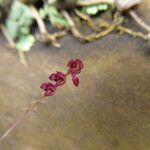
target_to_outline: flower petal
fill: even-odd
[[[69,67],[71,67],[72,63],[74,63],[74,60],[73,59],[69,60],[69,61],[67,65]]]
[[[56,86],[53,84],[49,82],[46,82],[44,83],[39,87],[45,91],[50,91],[48,90],[55,91],[56,90]]]
[[[81,69],[85,68],[84,67],[84,66],[81,60],[80,59],[76,59],[76,60],[80,65]]]
[[[54,73],[50,75],[49,78],[50,80],[55,81],[56,79],[56,73]]]
[[[83,68],[84,67],[82,61],[79,59],[74,59],[76,60],[71,59],[68,63],[68,65],[67,65],[69,68],[69,72],[72,74],[79,74]]]
[[[64,73],[57,71],[56,72],[56,73],[51,74],[49,78],[51,80],[56,82],[55,86],[56,84],[56,86],[60,86],[64,84],[65,84],[66,80],[66,75]]]
[[[43,83],[40,87],[41,89],[46,90],[46,87],[47,83]]]
[[[76,75],[72,75],[72,79],[73,83],[77,88],[79,84],[79,79]]]
[[[44,95],[45,97],[54,95],[55,94],[55,90],[47,90],[49,91],[45,91]]]

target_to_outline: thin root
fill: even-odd
[[[149,25],[142,20],[133,10],[130,10],[129,13],[130,16],[135,20],[138,25],[149,33],[150,33],[150,25]]]
[[[99,29],[95,22],[87,15],[83,13],[77,9],[74,10],[76,11],[74,11],[76,15],[82,19],[82,20],[86,21],[88,26],[95,31],[99,31]]]
[[[55,36],[53,36],[53,34],[48,33],[48,32],[44,23],[44,22],[39,14],[37,10],[34,6],[30,6],[33,16],[36,20],[40,31],[40,35],[41,37],[40,38],[42,42],[49,42],[54,46],[60,48],[60,45],[57,40]]]
[[[73,36],[81,40],[85,39],[84,38],[84,37],[79,31],[76,27],[74,22],[71,17],[67,11],[63,10],[62,13],[67,21],[70,27],[70,31],[72,32]]]
[[[114,31],[115,27],[116,26],[112,25],[104,31],[98,32],[100,33],[95,33],[91,35],[85,37],[86,42],[87,41],[91,41],[89,42],[96,40],[105,36],[109,34]]]
[[[2,23],[0,27],[1,27],[1,30],[4,36],[8,42],[11,48],[16,48],[16,45],[12,38],[11,38],[7,29]],[[18,50],[18,52],[19,58],[21,63],[26,66],[27,64],[27,62],[25,58],[24,52]]]
[[[27,63],[24,52],[19,50],[18,49],[18,53],[20,61],[24,66],[27,66]]]
[[[15,48],[16,47],[15,43],[12,38],[11,38],[7,29],[3,24],[0,25],[1,29],[1,30],[4,36],[8,42],[11,48]]]

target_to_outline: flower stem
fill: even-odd
[[[23,121],[34,108],[35,106],[42,102],[41,99],[39,100],[33,101],[33,102],[30,106],[30,107],[26,109],[24,113],[15,121],[12,125],[0,138],[0,142],[6,138],[9,134],[10,132],[14,130],[17,126],[19,124]]]
[[[27,62],[25,57],[25,53],[23,51],[19,50],[18,49],[18,53],[20,61],[24,66],[27,66]]]

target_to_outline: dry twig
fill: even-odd
[[[110,25],[106,30],[96,33],[90,35],[85,37],[86,42],[87,41],[91,41],[89,42],[96,40],[105,36],[109,34],[114,31],[115,27],[115,25]]]
[[[67,21],[69,25],[70,29],[70,30],[74,36],[75,37],[81,40],[85,39],[84,38],[84,37],[79,31],[76,27],[75,23],[74,22],[71,17],[67,11],[63,10],[62,13]]]
[[[136,21],[138,25],[148,32],[150,32],[150,26],[143,21],[133,10],[131,10],[128,12],[131,17]]]
[[[16,48],[16,45],[12,38],[11,38],[7,29],[3,24],[0,25],[1,29],[1,30],[4,36],[8,42],[11,48]],[[21,63],[26,66],[27,64],[27,62],[25,58],[24,52],[20,50],[16,50],[18,51],[19,58]]]
[[[106,33],[110,33],[108,32],[112,30],[111,29],[110,27],[112,26],[111,24],[104,20],[100,19],[99,18],[99,22],[94,22],[89,16],[84,14],[81,12],[77,10],[75,10],[75,13],[82,19],[88,22],[88,24],[92,25],[89,27],[92,27],[92,29],[96,28],[96,32],[98,27],[100,29],[98,30],[103,29],[108,29],[110,30],[106,30]],[[118,30],[118,31],[126,33],[132,35],[132,36],[141,38],[145,40],[147,40],[149,38],[148,34],[145,34],[141,32],[137,32],[132,30],[128,28],[123,26],[124,25],[118,25],[116,24],[115,28],[112,28],[114,30]],[[104,34],[105,36],[105,31],[104,30]],[[100,32],[99,35],[101,35]],[[117,18],[116,21],[117,23]],[[103,33],[102,34],[103,36]]]
[[[62,12],[64,16],[68,22],[70,26],[70,29],[73,35],[78,38],[82,41],[89,42],[96,40],[107,35],[111,32],[113,31],[115,26],[113,25],[104,31],[96,33],[94,33],[90,35],[84,36],[86,35],[82,35],[76,27],[72,19],[68,13],[69,12],[64,11]],[[94,25],[88,17],[85,18],[85,19],[91,22],[92,25]],[[86,17],[84,16],[83,16],[81,17]]]
[[[59,37],[59,33],[53,35],[53,34],[48,33],[48,32],[44,23],[37,10],[34,6],[30,6],[33,16],[36,20],[40,31],[41,36],[40,34],[40,40],[43,42],[48,42],[52,43],[53,46],[60,48],[60,45],[57,40],[57,37]],[[62,35],[62,31],[60,34]]]
[[[88,26],[95,31],[99,31],[99,29],[94,21],[87,15],[86,15],[78,10],[79,9],[75,9],[75,11],[74,11],[77,16],[83,20],[87,22]]]

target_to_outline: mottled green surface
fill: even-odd
[[[41,105],[25,119],[23,123],[14,131],[0,145],[0,150],[149,150],[150,148],[150,60],[149,56],[150,52],[150,48],[140,39],[134,39],[127,35],[112,34],[99,41],[89,44],[83,45],[70,36],[65,37],[61,41],[63,49],[56,49],[51,47],[40,45],[36,45],[33,51],[27,53],[27,59],[30,65],[26,68],[19,63],[17,53],[13,50],[8,49],[4,44],[4,38],[0,38],[1,51],[0,66],[0,135],[4,132],[17,117],[35,97],[39,97],[40,93],[39,85],[44,81],[50,73],[56,70],[66,71],[65,65],[67,60],[78,57],[82,59],[85,65],[85,69],[80,75],[81,83],[79,88],[74,88],[69,80],[65,86],[59,89],[57,93],[54,97],[48,98],[46,104]],[[145,0],[138,13],[150,24],[150,4]],[[133,22],[129,22],[133,29],[138,29]]]

